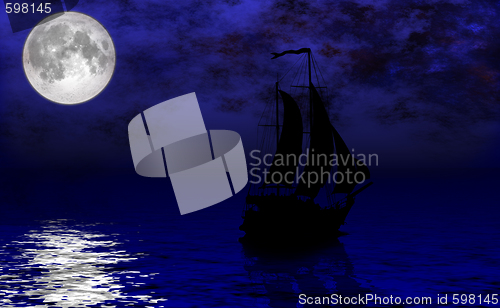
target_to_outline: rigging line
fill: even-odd
[[[313,56],[311,55],[312,56],[312,60],[313,66],[314,71],[318,85],[319,88],[321,86],[319,78],[317,72],[317,64]],[[320,90],[321,92],[321,87]],[[318,69],[319,71],[319,68]]]
[[[325,105],[325,107],[329,113],[328,99],[328,96],[327,91],[323,91],[323,88],[319,88],[323,102]],[[321,72],[316,60],[313,55],[314,70],[315,74],[318,84],[319,85],[321,84],[320,80],[318,76],[318,72],[319,70],[321,75]],[[326,88],[326,84],[325,82],[325,86]],[[322,93],[325,92],[327,93]],[[324,83],[324,80],[323,81]]]
[[[272,133],[271,132],[270,127],[267,127],[265,128],[266,132],[266,148],[267,152],[270,152],[271,150],[270,145],[270,141],[272,137]]]
[[[301,65],[299,69],[296,73],[295,80],[294,78],[293,84],[296,85],[300,85],[301,80],[302,76],[302,70],[305,69],[304,66],[306,62],[305,63],[305,59],[301,64]],[[298,87],[297,89],[293,89],[299,91]],[[289,90],[292,91],[292,89]]]
[[[269,111],[270,110],[274,111],[274,106],[275,108],[274,101],[274,94],[273,96],[269,96],[267,99],[266,111],[268,111],[264,114],[268,115],[267,114]],[[269,86],[267,93],[274,93],[275,89],[275,87],[271,86]],[[266,120],[267,120],[266,124],[272,124],[272,116],[271,118],[267,117]]]
[[[270,127],[265,126],[267,127],[264,127],[264,136],[266,151],[268,147],[269,128]]]
[[[302,54],[297,60],[290,68],[283,76],[282,78],[277,81],[279,82],[283,80],[283,79],[297,63],[303,56]]]
[[[321,76],[324,83],[326,86],[326,82],[323,75],[322,74],[321,70],[318,66],[318,70],[320,74],[320,76]],[[326,90],[327,94],[327,99],[328,97],[328,87]]]
[[[261,150],[267,150],[265,149],[265,145],[266,137],[268,132],[266,128],[263,129],[262,137]],[[268,109],[271,105],[272,102],[269,98],[267,101],[266,107],[264,111],[261,116],[262,117],[266,114]],[[270,119],[272,119],[273,118],[265,117],[266,122],[264,123],[268,124],[270,123]],[[271,110],[273,110],[272,107]]]
[[[314,54],[311,53],[311,55],[313,66],[318,84],[320,83],[320,81],[317,75],[317,69],[319,69],[318,65],[317,64],[316,57],[315,59]]]
[[[263,113],[262,111],[261,116],[259,120],[258,125],[260,125],[263,117],[266,112],[267,109],[269,105],[269,100],[267,100],[266,104],[265,102],[265,107]]]
[[[296,73],[295,78],[296,76],[296,85],[299,85],[301,76],[302,76],[302,71],[306,69],[305,68],[307,64],[307,58],[304,56],[300,66]],[[295,82],[295,79],[294,80]]]
[[[262,134],[262,139],[260,140],[260,144],[259,148],[261,152],[260,154],[259,152],[259,157],[261,156],[262,150],[263,152],[265,148],[264,147],[264,140],[265,140],[263,135]]]
[[[259,148],[262,152],[264,149],[265,133],[265,129],[263,129],[262,134],[260,141],[260,145]]]
[[[308,87],[309,85],[308,78],[308,74],[306,70],[304,70],[304,74],[303,75],[304,79],[303,84],[307,85]],[[308,64],[308,61],[307,62]]]
[[[262,151],[259,155],[260,159],[262,159],[265,152],[266,154],[267,152],[267,134],[267,129],[268,128],[264,129],[262,140]],[[259,171],[262,172],[262,170]]]
[[[306,62],[305,58],[303,58],[299,68],[296,72],[294,79],[291,85],[293,84],[298,85],[299,85],[301,78],[301,73],[304,68],[303,68]]]
[[[319,67],[318,65],[318,71],[319,71],[323,81],[325,84],[326,86],[326,82],[323,76],[320,68]]]
[[[295,74],[295,77],[294,75],[290,84],[291,85],[293,85],[297,76],[301,70],[304,60],[305,57],[303,55],[299,58],[302,59],[301,63],[300,63],[298,68]],[[289,91],[291,94],[295,94],[296,93],[292,92],[291,86]]]
[[[318,84],[321,84],[321,82],[318,76],[318,70],[321,74],[319,66],[315,59],[315,74],[318,81]],[[322,93],[327,91],[322,90],[324,89],[322,88],[320,88],[320,91],[321,93],[324,97],[324,101],[327,101],[326,93]],[[323,79],[323,83],[325,86],[326,89],[326,84]]]
[[[268,134],[268,138],[266,139],[267,147],[266,153],[272,154],[273,150],[272,144],[274,144],[273,139],[274,136],[273,131],[274,131],[270,126],[268,129],[267,127]],[[266,168],[267,167],[264,162],[264,168]]]
[[[267,105],[266,103],[264,110],[263,114],[262,112],[260,117],[259,119],[257,127],[260,127],[258,126],[262,124],[261,123],[264,113],[267,109]]]
[[[270,104],[271,103],[267,102],[265,110],[265,113],[263,115],[263,125],[268,125],[269,123],[269,119],[268,115],[270,108]]]
[[[302,54],[297,60],[288,70],[281,78],[281,79],[278,80],[278,82],[281,82],[287,75],[295,66],[301,59],[302,58]]]
[[[302,69],[303,63],[303,56],[301,56],[302,61],[301,62],[292,79],[290,83],[289,92],[292,96],[295,96],[296,92],[296,89],[292,88],[292,85],[294,85],[296,81],[297,77]]]
[[[312,54],[311,55],[312,57],[313,67],[316,78],[318,84],[319,90],[322,96],[323,96],[323,88],[322,90],[321,85],[320,80],[318,76],[317,71],[319,71],[319,67],[316,61],[316,60]]]
[[[293,75],[288,88],[287,89],[288,93],[293,97],[295,94],[294,90],[292,87],[293,83],[294,84],[297,74],[300,69],[302,65],[302,62],[301,62],[298,67],[297,71],[293,73],[295,74]]]

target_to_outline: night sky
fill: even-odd
[[[73,106],[55,104],[37,94],[25,77],[21,59],[22,49],[29,30],[12,33],[6,13],[0,13],[0,95],[0,166],[18,168],[65,168],[74,169],[133,168],[128,142],[127,123],[139,112],[163,101],[196,91],[207,129],[232,129],[241,135],[246,152],[255,149],[256,126],[265,102],[271,96],[277,73],[284,73],[299,57],[291,54],[272,61],[270,53],[310,46],[329,88],[331,119],[348,144],[359,152],[379,154],[381,167],[499,167],[500,105],[500,3],[496,1],[435,0],[421,1],[252,1],[248,0],[212,1],[101,1],[81,0],[74,10],[90,15],[104,25],[114,41],[117,57],[115,73],[107,88],[93,100]]]

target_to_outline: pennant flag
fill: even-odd
[[[288,50],[281,53],[272,53],[270,54],[275,55],[270,59],[275,59],[282,56],[286,54],[299,54],[311,52],[309,48],[302,48],[298,50]]]

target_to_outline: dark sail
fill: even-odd
[[[332,124],[331,128],[334,138],[336,149],[337,161],[336,184],[334,188],[333,193],[350,193],[354,188],[355,184],[347,182],[349,180],[353,181],[354,176],[353,176],[356,171],[351,154],[347,146],[344,141],[336,130]]]
[[[330,163],[331,155],[334,151],[334,147],[330,120],[323,103],[317,91],[311,83],[310,87],[312,94],[313,113],[314,119],[310,134],[310,142],[307,165],[304,169],[302,178],[299,181],[295,194],[314,198],[319,192],[321,188],[331,180],[331,174],[330,176],[331,167]],[[311,182],[307,182],[310,177]]]
[[[331,128],[333,133],[335,143],[337,158],[337,167],[336,184],[333,190],[333,193],[343,193],[350,194],[354,188],[357,184],[355,181],[355,173],[360,172],[364,174],[365,180],[370,178],[370,173],[368,167],[361,162],[357,159],[353,157],[344,141],[336,130],[332,124]],[[357,180],[361,180],[361,178],[356,178]]]
[[[297,104],[290,95],[283,91],[279,91],[283,100],[284,112],[284,117],[281,135],[277,146],[277,150],[269,173],[267,178],[266,183],[272,183],[276,184],[287,183],[284,177],[287,177],[288,182],[292,182],[294,178],[297,169],[299,156],[302,152],[302,141],[303,127],[301,113]],[[280,173],[280,175],[273,176],[274,173]]]

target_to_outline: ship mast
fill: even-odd
[[[279,140],[279,98],[279,75],[277,75],[276,88],[276,147],[278,150]],[[279,195],[279,184],[277,184],[277,195]]]
[[[311,72],[311,49],[308,49],[307,53],[308,55],[308,74],[309,86],[308,84],[309,90],[309,108],[310,106],[309,115],[309,119],[310,125],[309,130],[310,134],[312,132],[313,120],[313,115],[312,90],[311,85],[312,87]]]

